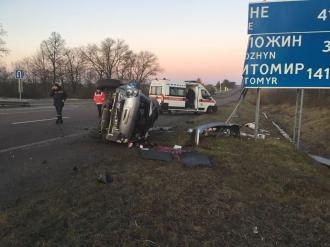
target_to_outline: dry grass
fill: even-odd
[[[305,106],[303,114],[303,121],[301,137],[305,148],[314,154],[321,155],[325,156],[330,158],[330,110],[328,107],[312,106]],[[282,104],[278,105],[269,105],[263,108],[269,113],[269,116],[285,128],[288,133],[292,135],[294,126],[294,122],[295,106],[287,104]]]
[[[123,153],[115,157],[110,157],[83,168],[66,183],[50,188],[47,193],[36,195],[31,200],[18,202],[15,207],[0,211],[0,246],[7,246],[330,246],[330,170],[314,163],[302,154],[296,152],[292,146],[284,141],[273,138],[263,141],[234,138],[203,139],[199,151],[208,154],[213,164],[211,168],[187,168],[177,163],[170,163],[142,160],[137,150],[128,150],[123,147]],[[161,143],[176,144],[186,144],[189,138],[185,134],[186,129],[196,124],[181,123],[175,133],[151,138]],[[95,171],[105,169],[111,174],[114,180],[112,184],[99,184],[96,180]],[[253,110],[247,102],[241,109],[239,122],[253,121]],[[211,116],[212,120],[222,120],[230,113],[231,107],[221,109],[220,114]],[[202,115],[193,120],[197,123],[211,120],[209,116]]]

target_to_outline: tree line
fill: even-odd
[[[98,44],[89,44],[85,46],[77,47],[67,47],[65,41],[60,34],[56,32],[52,32],[49,38],[41,42],[40,47],[36,53],[30,57],[24,58],[14,63],[14,68],[24,70],[25,74],[24,81],[24,97],[46,97],[52,84],[56,82],[61,82],[72,97],[89,97],[94,89],[94,82],[99,79],[104,78],[109,78],[122,79],[134,81],[139,85],[162,71],[156,55],[148,51],[142,51],[137,53],[131,50],[128,45],[124,40],[108,38],[105,39]],[[17,81],[13,79],[13,75],[2,66],[0,69],[0,95],[11,97],[17,95]],[[8,51],[4,48],[5,42],[0,38],[0,53],[3,54]]]

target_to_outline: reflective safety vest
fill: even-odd
[[[98,105],[103,104],[105,99],[105,95],[104,92],[99,92],[101,93],[95,92],[94,95],[94,99],[93,97],[94,102]]]

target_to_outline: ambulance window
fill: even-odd
[[[160,86],[152,86],[151,89],[151,95],[162,95],[162,87]]]
[[[185,97],[185,88],[170,87],[170,96]]]
[[[207,91],[202,89],[201,92],[202,98],[205,99],[210,99],[210,97],[211,97]]]

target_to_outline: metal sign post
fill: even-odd
[[[22,100],[23,86],[23,82],[21,80],[24,76],[24,71],[22,70],[17,69],[15,72],[15,78],[18,79],[18,90],[20,101]]]
[[[21,83],[21,79],[18,79],[18,89],[20,101],[22,100],[22,91],[21,88],[22,90]]]
[[[255,139],[258,139],[259,129],[260,112],[260,103],[261,93],[261,89],[259,88],[257,88],[257,97],[256,104],[255,121]]]
[[[302,122],[303,110],[304,94],[304,89],[301,89],[300,101],[299,114],[298,128],[297,133],[296,148],[299,149],[300,145],[301,130]]]
[[[301,90],[297,89],[296,92],[296,99],[295,116],[294,123],[293,136],[293,140],[292,138],[293,143],[296,143],[297,141],[298,123],[298,121],[299,115],[298,117],[299,111],[299,107],[300,97],[301,93],[300,95]]]

